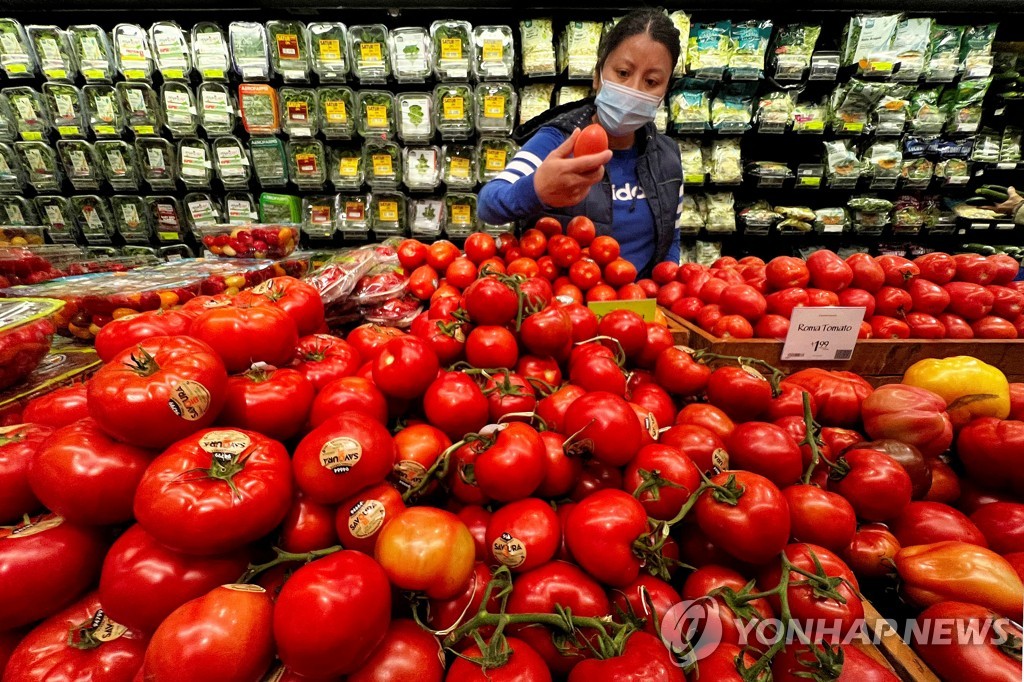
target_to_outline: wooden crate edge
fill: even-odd
[[[881,653],[887,663],[901,679],[910,682],[940,682],[940,679],[887,622],[867,599],[863,603],[866,623],[878,644],[868,645]]]

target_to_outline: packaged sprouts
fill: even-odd
[[[433,43],[433,62],[436,77],[440,80],[464,80],[468,78],[473,45],[472,36],[472,26],[467,21],[447,20],[440,20],[432,23],[430,30]]]
[[[96,138],[115,137],[120,137],[125,127],[125,118],[119,97],[114,87],[110,85],[86,85],[83,89],[83,94],[85,106],[85,114],[88,118],[89,126]]]
[[[277,137],[252,137],[249,141],[249,146],[252,165],[257,179],[263,187],[277,187],[287,185],[288,177],[288,169],[284,145]]]
[[[481,137],[477,146],[477,156],[479,160],[479,181],[485,183],[494,178],[503,171],[519,149],[517,145],[508,138],[490,137]]]
[[[603,27],[600,22],[580,21],[569,21],[564,29],[563,40],[565,52],[564,64],[567,69],[569,79],[592,79],[597,62],[598,48],[601,39]]]
[[[358,149],[346,149],[331,147],[331,170],[330,179],[337,190],[357,190],[363,185],[365,176],[362,151]]]
[[[7,99],[10,105],[10,109],[15,119],[16,127],[22,139],[28,141],[35,141],[42,140],[49,133],[51,126],[47,108],[40,93],[29,87],[16,86],[4,89],[2,93]]]
[[[401,148],[396,143],[383,140],[367,140],[363,149],[363,163],[367,183],[374,189],[393,189],[397,187],[402,177],[402,159]]]
[[[36,141],[21,141],[14,144],[20,160],[22,167],[26,169],[28,182],[35,190],[40,192],[59,191],[61,184],[61,177],[56,156],[54,149],[45,143]]]
[[[227,39],[221,27],[214,22],[204,21],[196,23],[192,30],[192,48],[195,67],[199,72],[204,81],[225,81],[231,67]]]
[[[212,147],[214,162],[218,177],[226,187],[247,187],[251,176],[250,163],[242,143],[239,139],[233,136],[223,136],[213,140]]]
[[[45,77],[50,80],[73,80],[77,71],[77,63],[67,33],[58,27],[50,25],[31,25],[25,28],[35,53],[36,60]]]
[[[742,182],[743,171],[740,140],[736,138],[716,139],[712,144],[711,151],[710,178],[711,182],[722,184],[730,184]]]
[[[398,135],[405,143],[416,142],[428,142],[433,136],[434,132],[433,109],[433,102],[430,93],[410,92],[397,95],[398,117]]]
[[[231,134],[235,128],[236,116],[231,94],[224,84],[216,82],[204,82],[198,87],[197,91],[199,118],[200,123],[209,136]]]
[[[391,92],[380,90],[363,90],[357,93],[357,97],[359,108],[359,119],[357,125],[358,132],[364,137],[379,136],[391,137],[396,132],[395,99]]]
[[[158,135],[163,122],[162,108],[156,92],[146,83],[121,82],[115,85],[120,97],[121,106],[125,114],[128,127],[138,136],[149,136]]]
[[[35,73],[36,63],[31,51],[28,37],[22,25],[14,19],[5,18],[0,20],[0,65],[7,77],[12,79],[32,77]]]
[[[186,84],[174,81],[166,81],[161,89],[161,98],[163,106],[165,124],[167,128],[175,138],[187,136],[196,134],[199,122],[199,117],[192,91]]]
[[[75,87],[65,83],[48,82],[43,85],[43,94],[54,126],[62,137],[84,137],[86,133],[86,122],[84,117],[80,91]]]
[[[313,70],[319,77],[321,82],[338,81],[344,81],[348,71],[347,50],[347,30],[345,24],[338,22],[314,22],[307,25],[308,49]]]
[[[270,52],[265,31],[263,25],[255,22],[243,22],[239,21],[229,24],[229,38],[232,60],[234,69],[244,81],[258,81],[265,80],[269,77],[270,69]]]
[[[466,139],[472,134],[474,127],[474,101],[472,89],[469,85],[452,83],[438,85],[434,90],[434,101],[436,126],[443,139]]]
[[[476,91],[477,130],[481,133],[487,134],[501,133],[510,134],[515,126],[515,117],[517,101],[517,96],[511,84],[505,83],[482,83],[477,86]]]
[[[321,128],[328,139],[350,139],[355,131],[355,100],[353,92],[350,88],[343,86],[326,86],[318,89],[317,98]]]
[[[121,140],[98,140],[94,146],[95,155],[99,162],[99,166],[105,179],[115,191],[139,191],[140,170],[136,148]]]
[[[384,83],[391,72],[390,57],[388,47],[388,29],[383,25],[379,24],[351,26],[348,35],[349,51],[353,73],[361,83]]]
[[[82,140],[59,140],[57,144],[57,151],[63,165],[64,172],[76,190],[98,190],[101,177],[101,172],[95,156],[92,145]]]
[[[556,74],[556,58],[554,46],[554,36],[551,19],[538,19],[520,21],[520,29],[522,49],[522,68],[524,75],[529,77],[552,76]]]
[[[283,131],[292,137],[314,137],[319,129],[319,113],[316,90],[311,88],[304,88],[282,87],[279,93]]]
[[[289,174],[293,182],[299,187],[305,189],[322,189],[327,177],[326,166],[326,158],[323,144],[317,140],[298,140],[287,143],[287,155],[289,166]]]
[[[113,31],[113,42],[118,71],[129,81],[136,80],[151,81],[154,65],[146,31],[137,25],[124,23],[116,25]]]
[[[443,147],[442,179],[450,187],[471,189],[475,186],[478,173],[478,158],[475,147],[468,145],[450,144]]]
[[[432,70],[432,45],[429,33],[425,29],[418,27],[406,27],[393,30],[390,34],[390,48],[395,78],[400,82],[424,82]]]
[[[426,147],[405,148],[403,152],[404,158],[404,181],[409,190],[434,190],[440,182],[441,168],[441,152],[436,146]]]
[[[507,26],[476,26],[473,33],[474,55],[474,73],[479,80],[499,80],[511,77],[513,70],[515,58],[512,29]]]
[[[532,84],[524,87],[521,92],[518,124],[522,125],[528,121],[550,110],[554,86],[553,84]]]
[[[153,24],[150,30],[150,41],[157,67],[165,80],[187,80],[191,74],[192,66],[191,54],[185,34],[177,23],[172,21],[160,21]]]
[[[287,82],[307,82],[310,70],[310,64],[307,33],[305,25],[301,22],[290,20],[277,20],[267,22],[267,33],[270,46],[270,57],[274,72],[278,74]]]
[[[269,85],[244,83],[238,86],[239,107],[243,125],[246,131],[251,134],[274,134],[280,131],[280,121],[278,97],[275,89]]]
[[[182,139],[178,144],[178,155],[180,170],[178,175],[187,188],[208,188],[212,177],[213,165],[209,147],[204,140],[194,137],[188,137]]]
[[[160,138],[141,138],[136,140],[135,147],[137,157],[142,170],[143,177],[152,189],[174,189],[176,185],[177,157],[173,145],[167,140]]]

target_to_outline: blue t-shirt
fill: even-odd
[[[621,247],[621,256],[632,263],[641,272],[653,259],[655,250],[654,217],[638,178],[636,162],[638,155],[637,150],[633,147],[625,150],[614,150],[612,159],[605,167],[612,187],[613,227],[613,235]]]

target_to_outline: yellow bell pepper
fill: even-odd
[[[1008,417],[1010,410],[1009,383],[1005,375],[997,368],[970,356],[956,356],[947,358],[921,360],[907,369],[902,383],[930,390],[946,400],[948,413],[955,427],[962,426],[977,417],[993,417],[1004,419]]]

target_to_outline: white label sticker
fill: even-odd
[[[95,98],[96,116],[100,121],[107,123],[112,123],[115,118],[113,97],[109,95],[99,96]]]
[[[24,225],[25,222],[23,214],[19,206],[15,204],[8,204],[6,207],[8,218],[13,225]]]
[[[125,225],[132,228],[137,228],[141,222],[138,212],[134,204],[125,204],[120,207]]]
[[[31,171],[42,173],[49,171],[47,165],[41,153],[38,149],[31,148],[26,151],[26,155]]]
[[[12,99],[18,111],[21,118],[26,121],[34,121],[38,118],[34,107],[31,98],[27,97],[13,97]]]
[[[11,57],[18,56],[24,56],[26,53],[19,39],[14,34],[3,32],[5,33],[0,33],[0,45],[6,55]]]
[[[120,151],[115,149],[106,152],[106,156],[111,173],[115,176],[123,176],[127,174],[127,168],[124,157]]]
[[[141,89],[135,88],[127,88],[125,91],[128,102],[133,111],[138,112],[145,112],[147,108],[144,95]]]
[[[166,164],[164,155],[161,149],[154,148],[147,148],[147,156],[149,165],[153,170],[162,171],[166,169]]]
[[[49,226],[62,226],[66,223],[64,217],[59,207],[53,205],[49,205],[44,208]]]
[[[92,206],[83,206],[82,212],[86,220],[87,225],[94,230],[101,231],[103,230],[103,223],[98,211]]]
[[[73,174],[78,177],[87,177],[92,173],[85,153],[80,150],[70,150],[69,155],[72,166]]]
[[[37,44],[40,49],[44,66],[61,66],[63,63],[59,46],[55,39],[49,38],[42,38],[38,40]]]
[[[199,147],[185,146],[181,150],[181,154],[182,174],[190,176],[202,176],[206,174],[207,160],[205,150]]]
[[[11,169],[6,159],[3,155],[0,155],[0,174],[6,175],[11,173]]]
[[[252,218],[251,206],[249,202],[244,200],[229,199],[227,202],[228,219],[248,218]]]
[[[80,42],[85,60],[94,62],[103,60],[103,54],[98,41],[94,36],[83,36]]]
[[[144,61],[147,55],[144,42],[140,36],[133,34],[123,34],[119,37],[118,44],[119,52],[123,61]]]
[[[792,312],[790,328],[786,338],[781,357],[782,361],[812,361],[816,360],[835,361],[847,361],[852,358],[861,324],[865,313],[865,307],[797,307]]]
[[[64,119],[75,119],[74,103],[73,98],[68,95],[57,94],[53,97],[56,105],[58,117]]]

